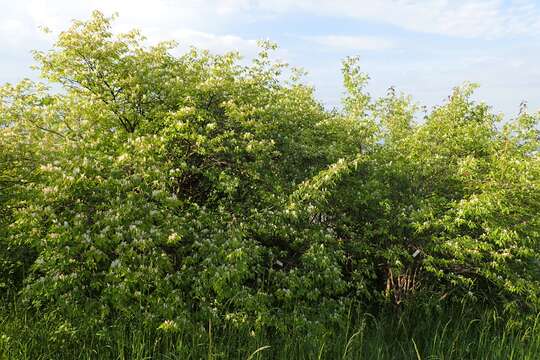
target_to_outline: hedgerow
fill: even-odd
[[[148,47],[138,31],[114,35],[110,19],[95,11],[89,21],[77,21],[60,35],[52,51],[34,53],[45,84],[28,80],[1,88],[0,163],[0,286],[72,334],[81,326],[99,328],[114,321],[135,320],[166,331],[212,323],[287,331],[290,327],[316,331],[342,322],[353,306],[378,307],[390,304],[399,308],[418,299],[435,298],[444,303],[462,299],[515,309],[537,309],[540,286],[540,193],[539,116],[524,111],[512,120],[502,120],[486,104],[472,102],[473,84],[456,88],[448,100],[417,121],[417,109],[410,98],[391,91],[381,99],[372,99],[365,89],[368,77],[361,72],[356,58],[345,59],[343,68],[346,92],[343,109],[328,111],[315,99],[312,87],[303,84],[298,70],[270,59],[275,45],[263,41],[259,55],[247,66],[236,52],[217,55],[195,49],[175,57],[171,41]]]

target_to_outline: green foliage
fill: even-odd
[[[351,305],[378,308],[389,302],[398,308],[427,296],[438,298],[440,303],[466,299],[514,309],[534,309],[539,305],[540,279],[540,191],[539,116],[525,113],[502,125],[487,105],[472,102],[473,85],[456,89],[445,104],[434,109],[422,122],[415,122],[416,105],[392,90],[383,98],[374,100],[364,91],[367,79],[353,57],[344,62],[344,80],[347,91],[343,111],[326,111],[295,75],[286,80],[287,65],[273,62],[270,55],[276,45],[262,42],[259,56],[249,65],[241,65],[238,54],[215,55],[194,49],[180,56],[172,56],[173,42],[147,46],[138,31],[117,35],[111,32],[111,20],[96,11],[88,21],[78,21],[60,36],[52,51],[35,54],[44,80],[62,88],[59,92],[29,81],[2,87],[0,106],[0,288],[19,293],[24,302],[69,333],[84,327],[96,330],[115,321],[137,320],[149,328],[164,331],[198,329],[201,323],[285,333],[291,329],[320,335],[346,318]]]

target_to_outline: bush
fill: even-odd
[[[296,74],[284,81],[286,66],[269,60],[273,44],[261,42],[261,52],[251,65],[240,65],[238,53],[219,56],[194,49],[178,57],[171,55],[172,42],[145,47],[138,31],[113,36],[110,20],[96,11],[90,20],[76,23],[60,36],[53,51],[35,54],[45,80],[62,86],[60,93],[29,82],[2,88],[2,131],[1,153],[20,162],[14,168],[12,160],[1,161],[2,182],[16,182],[16,188],[2,187],[1,210],[4,215],[0,239],[2,286],[21,293],[24,300],[69,330],[84,326],[98,327],[113,321],[136,319],[156,329],[180,324],[184,328],[208,323],[289,331],[293,328],[316,332],[346,319],[351,306],[377,307],[390,303],[399,308],[421,295],[446,301],[467,298],[496,305],[509,304],[538,307],[540,211],[539,117],[524,113],[502,127],[486,105],[471,102],[472,86],[457,88],[447,102],[427,115],[423,122],[414,122],[416,108],[409,98],[393,93],[373,101],[364,90],[366,78],[353,57],[344,62],[344,81],[348,91],[343,111],[326,111],[314,98],[312,89],[299,81]]]

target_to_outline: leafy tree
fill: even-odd
[[[193,49],[179,56],[172,56],[173,42],[148,46],[137,31],[116,35],[111,31],[111,19],[96,11],[88,21],[77,21],[61,35],[52,51],[35,53],[43,79],[61,89],[56,92],[27,80],[18,85],[6,85],[1,90],[0,159],[0,236],[1,286],[21,293],[21,298],[69,333],[79,326],[99,326],[116,321],[140,320],[154,327],[195,326],[200,323],[243,325],[285,331],[293,326],[315,332],[345,319],[350,305],[379,306],[388,302],[398,306],[423,294],[446,300],[467,297],[477,301],[537,306],[539,289],[540,183],[538,117],[527,113],[502,126],[486,105],[471,102],[472,86],[457,88],[446,103],[432,111],[423,122],[415,122],[416,107],[409,98],[391,91],[383,98],[374,100],[364,91],[368,77],[360,71],[357,58],[345,59],[343,70],[346,89],[343,111],[328,111],[314,98],[313,91],[295,75],[286,79],[287,65],[271,61],[272,43],[262,42],[260,52],[250,65],[240,65],[237,52],[219,56]]]

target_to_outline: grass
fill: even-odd
[[[0,359],[234,359],[452,359],[537,359],[540,352],[540,317],[528,321],[513,317],[502,317],[494,311],[475,312],[474,308],[464,306],[437,312],[428,316],[424,313],[410,311],[401,315],[389,314],[375,316],[364,313],[355,323],[351,321],[332,332],[311,336],[295,331],[279,336],[262,333],[255,333],[250,329],[216,328],[206,323],[200,331],[167,333],[135,324],[117,324],[96,333],[71,332],[26,311],[17,305],[10,304],[3,307],[0,320]]]

